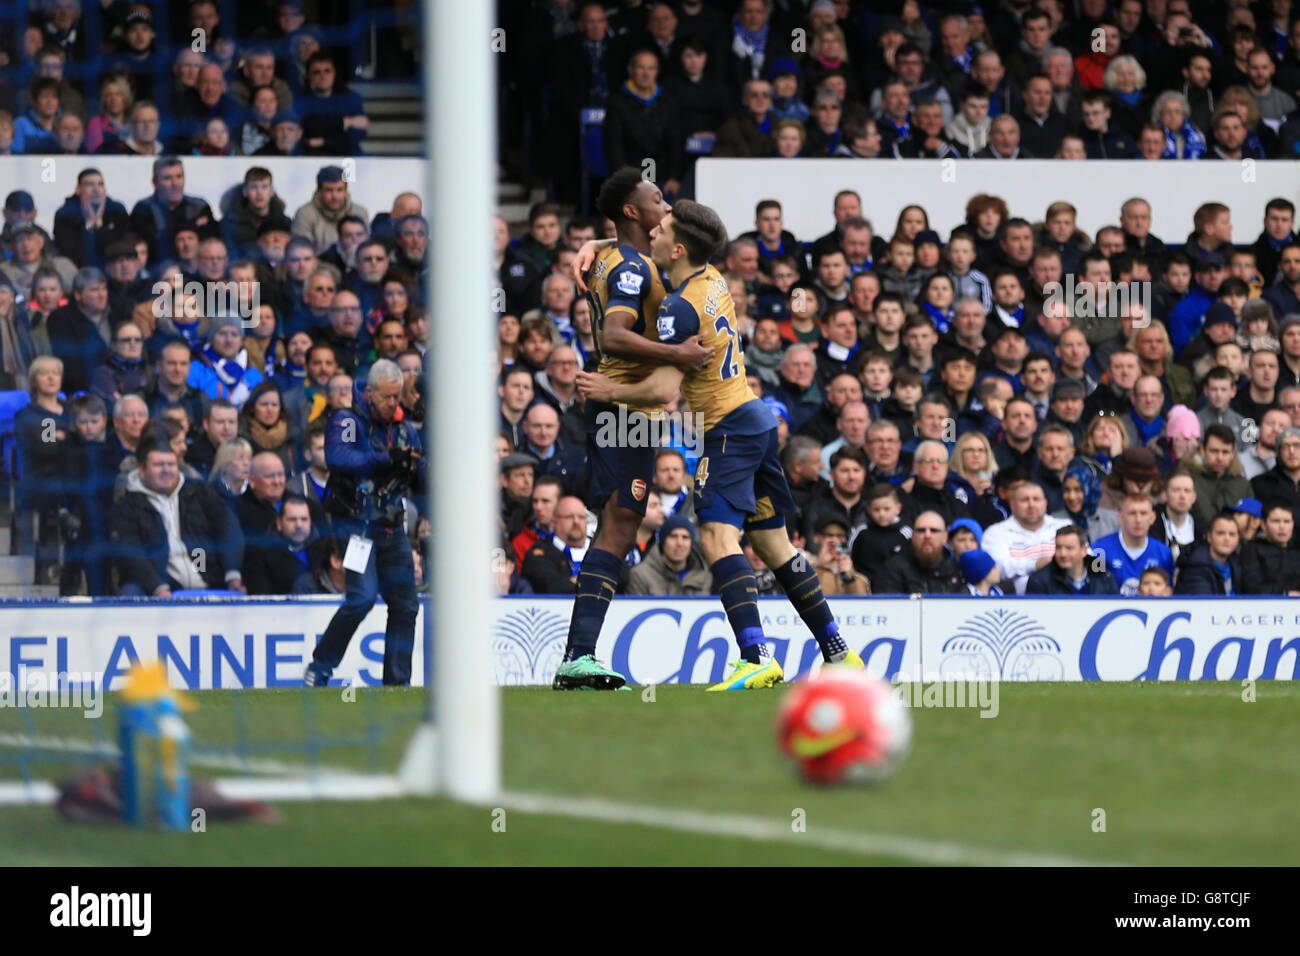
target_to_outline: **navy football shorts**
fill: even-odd
[[[590,477],[585,505],[593,512],[599,515],[612,493],[617,495],[617,504],[644,516],[647,497],[650,493],[658,447],[650,440],[630,446],[626,441],[638,439],[636,420],[642,413],[627,410],[620,418],[618,405],[588,400],[584,409]],[[646,436],[656,434],[650,428],[644,428],[640,433]],[[627,423],[627,428],[618,427],[619,422]]]
[[[778,432],[775,427],[759,435],[728,435],[711,429],[705,435],[703,453],[695,473],[695,515],[698,523],[722,522],[744,529],[763,529],[785,527],[786,515],[797,510],[780,463]]]

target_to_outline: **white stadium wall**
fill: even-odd
[[[1261,231],[1265,204],[1275,196],[1300,203],[1300,161],[1283,160],[1241,163],[1209,161],[919,160],[788,159],[704,159],[696,164],[697,198],[717,210],[732,237],[754,228],[754,205],[763,198],[782,202],[785,228],[808,243],[831,230],[834,194],[844,188],[860,192],[864,213],[881,237],[889,238],[902,208],[910,204],[921,204],[945,243],[951,230],[965,220],[965,205],[974,194],[987,193],[1005,198],[1013,215],[1040,222],[1050,202],[1066,199],[1078,208],[1078,226],[1092,236],[1104,225],[1118,225],[1121,203],[1138,195],[1152,203],[1152,233],[1169,244],[1181,244],[1189,233],[1195,209],[1204,202],[1219,201],[1231,208],[1235,243],[1252,243]]]
[[[277,193],[286,203],[286,214],[292,217],[297,208],[311,199],[317,172],[325,165],[342,165],[352,199],[373,215],[390,210],[395,195],[406,190],[423,195],[425,161],[419,158],[229,157],[181,156],[186,174],[186,193],[206,199],[219,217],[221,196],[232,187],[239,187],[248,167],[261,166],[271,171]],[[79,171],[94,167],[103,173],[109,197],[123,203],[129,212],[136,202],[152,193],[152,159],[145,156],[0,156],[0,200],[14,189],[31,192],[37,211],[36,222],[52,234],[54,214],[74,192]]]
[[[914,597],[829,598],[844,636],[876,677],[904,680],[1082,681],[1300,679],[1300,603],[1283,598],[1019,598],[1002,600]],[[191,689],[300,686],[304,667],[338,605],[338,598],[246,599],[198,603],[175,601],[0,602],[0,682],[21,687],[32,672],[95,675],[94,682],[118,690],[131,661],[164,659],[174,687]],[[717,599],[617,598],[611,605],[600,647],[601,656],[635,683],[701,683],[721,680],[735,641]],[[548,685],[564,650],[572,598],[528,596],[496,600],[489,639],[494,676],[500,685]],[[808,675],[821,661],[814,639],[784,598],[761,598],[759,611],[774,654],[790,680]],[[381,682],[386,607],[380,603],[363,621],[334,679],[370,687]],[[422,652],[417,641],[413,675],[423,677]]]

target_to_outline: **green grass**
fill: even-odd
[[[874,791],[803,786],[776,752],[772,723],[780,693],[704,694],[702,688],[658,687],[653,704],[636,694],[556,694],[547,689],[512,689],[505,692],[505,785],[511,791],[606,798],[613,801],[756,817],[787,827],[796,807],[806,812],[807,830],[859,831],[962,845],[1001,853],[1022,852],[1145,865],[1300,864],[1300,838],[1292,825],[1300,775],[1300,684],[1258,683],[1256,703],[1243,703],[1238,683],[1002,684],[999,717],[983,720],[975,710],[914,709],[914,749],[896,778]],[[279,806],[285,822],[275,826],[211,824],[207,833],[174,835],[65,824],[50,808],[0,808],[0,840],[7,862],[25,864],[738,864],[851,864],[900,862],[786,842],[770,843],[525,814],[507,809],[505,832],[493,832],[491,809],[412,799],[374,803],[287,803]],[[366,721],[393,725],[377,749],[364,743],[323,754],[329,764],[364,767],[377,750],[381,765],[392,769],[421,703],[421,691],[360,691],[358,704],[343,704],[336,693],[276,691],[202,693],[191,723],[199,740],[231,742],[242,718],[247,739],[301,741],[306,707],[323,733],[361,735]],[[46,711],[36,723],[40,732],[89,739],[88,722]],[[1106,811],[1106,832],[1092,830],[1096,808]],[[0,715],[0,730],[14,731],[13,711]],[[112,735],[111,709],[100,724]],[[13,778],[13,767],[0,764],[0,776]]]

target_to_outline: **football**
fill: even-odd
[[[778,719],[779,745],[807,781],[822,784],[869,785],[879,783],[895,772],[909,749],[912,731],[911,718],[904,703],[892,694],[890,685],[860,672],[825,667],[818,676],[792,685],[781,703]]]

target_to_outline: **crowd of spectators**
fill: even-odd
[[[788,523],[795,544],[807,550],[829,593],[1300,593],[1300,337],[1300,249],[1291,199],[1268,200],[1257,237],[1235,244],[1231,209],[1213,201],[1198,208],[1185,238],[1155,236],[1150,202],[1134,196],[1092,237],[1076,228],[1074,206],[1056,201],[1032,220],[1012,214],[1008,199],[983,193],[970,198],[965,222],[945,225],[945,242],[920,204],[904,208],[887,240],[878,236],[857,191],[840,191],[821,237],[791,236],[774,199],[756,203],[754,230],[734,236],[717,262],[731,288],[750,386],[769,404],[779,424],[786,473],[800,511]],[[588,543],[575,523],[556,539],[555,500],[580,504],[587,472],[576,371],[598,364],[590,305],[570,279],[573,258],[586,239],[611,234],[612,223],[577,217],[562,225],[554,206],[537,205],[528,236],[513,246],[499,221],[497,268],[506,311],[498,316],[502,535],[514,557],[501,588],[569,592]],[[694,593],[707,584],[690,507],[696,436],[679,430],[658,456],[649,506],[624,586],[629,593]],[[1076,277],[1074,299],[1062,295],[1067,273]]]
[[[359,156],[369,125],[361,97],[346,85],[355,72],[353,52],[365,24],[348,22],[347,5],[319,5],[303,0],[235,6],[208,0],[177,4],[107,0],[85,9],[80,0],[31,2],[28,20],[0,19],[0,155],[60,154],[258,156]],[[403,61],[394,45],[385,62]]]
[[[734,237],[716,263],[730,283],[751,387],[768,402],[779,423],[786,473],[799,508],[789,532],[814,563],[827,593],[1300,594],[1300,255],[1292,196],[1269,200],[1262,222],[1237,226],[1256,237],[1236,243],[1230,208],[1205,201],[1189,223],[1171,223],[1139,195],[1123,203],[1112,224],[1085,235],[1069,202],[1019,209],[1011,176],[1005,194],[971,196],[963,222],[931,223],[924,205],[908,205],[889,230],[852,189],[837,194],[823,235],[792,236],[779,202],[756,197],[754,229]],[[1300,157],[1300,15],[1291,1],[1192,3],[1187,0],[1010,0],[951,3],[746,0],[612,5],[555,0],[532,4],[525,105],[555,198],[576,205],[581,177],[628,164],[649,170],[667,197],[691,196],[697,157],[1277,159]],[[586,476],[575,370],[597,363],[590,306],[569,281],[572,259],[586,239],[612,235],[612,223],[537,204],[519,243],[498,223],[500,410],[502,591],[569,592],[588,543],[575,520],[559,539],[552,499],[576,505]],[[679,435],[659,453],[648,510],[621,589],[631,593],[694,593],[705,587],[691,511],[692,435]],[[1050,292],[1069,275],[1088,291],[1088,302],[1062,300]],[[749,548],[764,594],[776,584]]]
[[[562,203],[580,202],[580,175],[654,160],[657,180],[668,195],[693,195],[693,165],[698,156],[735,157],[1181,159],[1297,158],[1300,145],[1300,25],[1293,0],[999,0],[953,3],[760,0],[626,3],[538,0],[517,29],[529,31],[529,50],[514,59],[511,90],[522,103],[516,113],[533,131],[531,153]],[[602,128],[599,137],[583,136],[582,122]]]
[[[15,190],[5,200],[0,263],[0,389],[29,393],[30,401],[13,419],[18,459],[16,549],[37,556],[37,584],[58,585],[61,593],[166,595],[177,588],[246,590],[251,593],[342,593],[342,552],[329,530],[325,430],[332,411],[360,403],[374,364],[391,359],[402,371],[401,417],[419,426],[424,421],[423,370],[428,328],[424,305],[429,230],[418,195],[398,191],[390,208],[373,215],[351,197],[342,166],[319,166],[312,194],[280,197],[268,169],[252,165],[239,183],[211,183],[221,192],[191,193],[179,156],[153,160],[153,192],[130,205],[115,200],[102,172],[89,165],[78,175],[76,191],[53,217],[53,236],[40,226],[31,195]],[[414,502],[406,509],[411,540],[424,542],[429,532]]]

